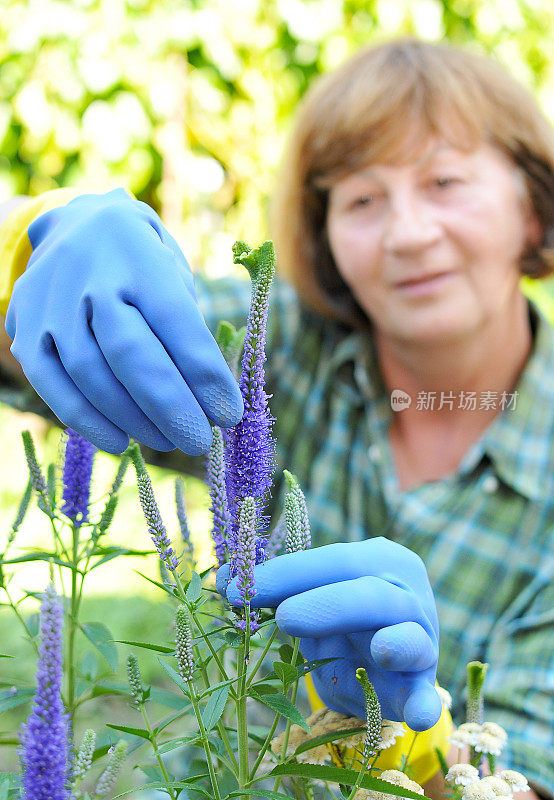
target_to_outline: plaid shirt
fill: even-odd
[[[280,515],[286,488],[281,469],[294,471],[306,496],[314,546],[384,535],[417,552],[425,563],[437,603],[441,635],[438,680],[454,696],[453,719],[459,725],[465,718],[464,693],[468,660],[489,662],[485,688],[485,719],[500,723],[510,735],[498,763],[524,773],[539,793],[554,796],[554,382],[554,331],[531,305],[535,347],[518,384],[515,408],[501,412],[466,454],[455,473],[402,491],[398,489],[388,432],[392,416],[390,399],[381,379],[374,351],[367,335],[322,318],[305,308],[292,288],[277,278],[272,289],[267,336],[266,384],[277,443],[277,471],[268,510],[273,525]],[[250,297],[250,281],[233,277],[210,281],[196,274],[197,297],[211,331],[225,318],[238,327],[245,323]],[[142,449],[151,463],[203,476],[203,459],[186,458],[179,450],[168,454]],[[52,416],[33,392],[10,390],[5,381],[0,398],[20,408]]]

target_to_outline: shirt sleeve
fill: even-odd
[[[547,555],[538,573],[498,622],[491,637],[486,658],[489,666],[484,685],[485,720],[497,722],[508,732],[508,740],[503,751],[497,758],[498,765],[521,772],[540,795],[554,798],[554,634],[554,555]]]

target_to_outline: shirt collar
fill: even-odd
[[[554,431],[554,329],[530,301],[529,306],[530,319],[535,332],[533,349],[514,390],[517,394],[515,408],[508,408],[496,417],[477,442],[466,454],[460,465],[460,472],[467,472],[486,454],[490,459],[499,478],[519,493],[533,500],[538,500],[552,490],[552,442]]]
[[[535,331],[533,349],[516,386],[515,408],[508,408],[496,417],[477,442],[468,449],[459,466],[458,474],[467,474],[474,470],[485,457],[489,458],[499,478],[525,497],[536,500],[550,490],[552,479],[552,442],[554,435],[554,329],[530,300],[529,311],[532,326]],[[366,332],[357,331],[347,334],[334,348],[329,367],[336,385],[357,405],[379,401],[381,409],[388,408],[387,417],[391,417],[387,394],[378,365],[376,352]]]

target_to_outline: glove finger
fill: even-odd
[[[304,637],[323,637],[338,633],[345,634],[368,630],[375,630],[402,622],[413,621],[419,623],[431,637],[435,636],[432,626],[426,616],[417,597],[412,593],[379,578],[365,576],[352,580],[318,587],[288,598],[278,606],[275,619],[279,628],[289,635]]]
[[[124,301],[137,307],[154,335],[161,343],[207,417],[220,427],[228,427],[238,424],[243,414],[243,401],[239,387],[205,321],[184,277],[182,267],[178,267],[174,251],[166,246],[161,246],[158,241],[158,247],[148,252],[152,263],[148,266],[156,276],[155,291],[147,291],[131,288],[126,290]],[[172,261],[171,269],[168,265],[168,255]],[[152,227],[152,235],[157,236]]]
[[[220,595],[224,597],[226,596],[226,589],[229,582],[231,564],[227,562],[220,567],[217,571],[216,576],[216,588]]]
[[[98,303],[94,306],[90,324],[96,339],[112,371],[153,424],[178,448],[191,455],[203,454],[209,449],[212,438],[211,428],[207,418],[161,343],[152,333],[138,309],[131,305],[118,306]]]
[[[98,448],[109,453],[118,454],[124,451],[129,445],[129,438],[126,433],[106,419],[83,395],[68,376],[60,360],[52,338],[41,343],[34,365],[23,369],[27,378],[37,392],[65,426],[70,427]],[[12,353],[17,358],[18,345],[17,336],[12,345]]]
[[[159,431],[138,406],[112,372],[92,335],[88,323],[84,326],[83,321],[79,321],[73,330],[70,340],[66,337],[61,337],[56,343],[59,356],[64,367],[72,381],[93,406],[118,427],[140,442],[157,450],[166,451],[173,450],[176,446]]]
[[[434,609],[433,594],[422,562],[413,552],[381,537],[360,542],[334,544],[278,556],[255,568],[254,577],[257,595],[252,605],[256,607],[275,607],[288,597],[325,585],[368,576],[378,577],[398,587],[415,590],[427,609]],[[228,587],[228,595],[233,601],[239,596],[235,581]]]
[[[376,663],[384,669],[395,671],[420,671],[435,665],[438,659],[438,649],[422,626],[412,621],[408,621],[382,628],[375,633],[371,641],[371,654]]]
[[[404,705],[403,714],[406,723],[413,731],[424,731],[434,726],[442,714],[442,703],[434,687],[434,670],[431,679],[423,673],[415,678],[409,695]]]

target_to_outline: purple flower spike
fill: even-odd
[[[66,429],[67,436],[63,475],[63,482],[64,486],[63,493],[64,504],[61,511],[73,520],[75,525],[79,526],[88,520],[88,508],[94,455],[97,448],[72,429]]]
[[[267,518],[261,514],[272,485],[272,478],[275,467],[275,442],[271,434],[274,418],[270,415],[268,403],[269,398],[265,391],[265,340],[270,288],[275,270],[275,255],[272,242],[266,242],[254,251],[239,241],[233,246],[235,263],[242,263],[249,271],[252,279],[253,291],[246,331],[239,384],[244,403],[244,413],[240,422],[228,432],[226,452],[226,478],[227,498],[232,519],[233,535],[237,536],[239,503],[249,496],[255,498],[260,532],[267,523]]]
[[[174,494],[176,510],[178,520],[184,547],[184,553],[191,561],[195,561],[194,547],[191,539],[184,496],[184,483],[181,477],[175,478],[175,489]]]
[[[254,585],[254,569],[256,562],[256,543],[257,511],[255,499],[247,496],[239,505],[239,521],[236,552],[235,552],[231,569],[231,574],[237,577],[239,592],[242,598],[244,606],[250,606],[250,602],[256,593]],[[250,628],[252,632],[257,629],[259,612],[250,612]],[[245,619],[239,619],[236,624],[244,631],[246,625]]]
[[[62,671],[62,643],[63,611],[62,604],[55,591],[54,585],[50,585],[44,595],[40,611],[41,631],[41,643],[38,661],[37,686],[32,711],[25,726],[22,727],[20,755],[23,769],[24,800],[66,800],[70,797],[67,785],[69,774],[68,748],[69,744],[69,718],[64,709],[61,697]]]
[[[135,444],[128,450],[136,470],[139,498],[151,537],[162,561],[170,570],[176,570],[180,561],[175,555],[155,498],[151,482],[138,444]]]
[[[225,462],[224,439],[222,430],[215,425],[212,429],[213,435],[212,444],[208,453],[206,464],[206,478],[209,489],[211,501],[210,509],[213,521],[212,535],[215,551],[219,566],[226,562],[229,553],[235,549],[235,543],[232,539],[231,518],[227,501],[225,470]]]

